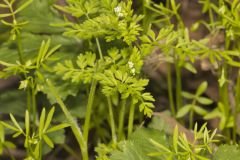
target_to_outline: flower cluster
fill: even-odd
[[[116,13],[118,17],[123,17],[122,8],[121,6],[118,6],[114,8],[114,12]]]
[[[135,75],[136,68],[135,70],[134,65],[134,63],[130,61],[128,63],[130,70],[133,76],[134,75]]]

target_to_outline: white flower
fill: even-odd
[[[118,6],[114,8],[115,13],[120,13],[122,9],[121,6]]]
[[[132,68],[131,71],[132,75],[135,75],[135,70],[136,72],[135,68]]]
[[[130,61],[128,63],[130,69],[132,69],[134,67],[134,63]]]
[[[134,63],[131,61],[128,62],[128,63],[130,70],[130,72],[133,74],[131,75],[135,75],[136,69],[134,67]]]
[[[125,15],[121,12],[122,10],[121,6],[118,6],[114,8],[114,12],[116,13],[118,17],[123,17]]]

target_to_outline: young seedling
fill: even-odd
[[[164,157],[169,160],[176,160],[174,159],[181,160],[190,159],[195,160],[193,159],[206,160],[211,160],[205,156],[206,153],[213,154],[212,145],[217,142],[219,141],[215,139],[216,133],[216,128],[211,134],[210,132],[207,128],[206,126],[207,124],[202,125],[200,129],[198,131],[198,126],[196,122],[194,129],[194,139],[191,143],[184,133],[179,133],[178,127],[176,124],[176,126],[173,133],[173,140],[171,145],[169,146],[165,146],[151,139],[150,138],[150,142],[161,152],[155,152],[147,154],[152,157],[160,157],[158,156]]]
[[[208,111],[200,107],[197,103],[204,105],[209,105],[213,103],[213,101],[211,99],[201,96],[206,90],[208,85],[207,82],[203,82],[198,88],[195,94],[190,93],[186,92],[182,92],[182,96],[187,99],[192,100],[192,102],[191,104],[187,104],[180,109],[177,114],[177,118],[181,118],[185,116],[185,115],[189,113],[189,128],[191,129],[193,128],[193,124],[194,118],[193,120],[194,114],[195,113],[196,113],[202,116],[206,115]]]
[[[49,147],[53,148],[54,144],[50,138],[49,138],[48,134],[65,128],[69,126],[69,124],[67,123],[61,123],[61,124],[50,127],[50,126],[55,109],[54,106],[50,111],[46,117],[46,112],[44,107],[42,111],[40,118],[39,125],[37,130],[31,130],[30,125],[31,125],[30,120],[29,112],[27,111],[26,110],[25,117],[25,123],[24,127],[21,127],[17,120],[15,118],[12,114],[10,114],[10,118],[13,124],[14,125],[9,124],[5,122],[1,121],[1,124],[5,127],[15,132],[13,135],[13,138],[16,138],[21,135],[25,137],[24,147],[25,147],[28,152],[27,153],[27,160],[34,159],[41,160],[42,158],[42,142],[45,142]]]

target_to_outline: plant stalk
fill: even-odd
[[[88,143],[88,138],[90,126],[91,114],[94,100],[95,92],[96,92],[97,80],[95,79],[93,79],[91,86],[89,95],[88,99],[87,108],[85,119],[84,125],[83,136],[85,140],[86,143]],[[99,54],[101,60],[102,59],[103,59],[101,47],[99,41],[99,39],[97,38],[95,38]]]
[[[240,69],[239,72],[237,80],[237,83],[235,87],[235,93],[236,91],[235,98],[235,102],[234,119],[233,134],[232,132],[233,136],[232,134],[233,138],[233,142],[236,143],[237,141],[237,128],[238,130],[237,123],[237,118],[240,108],[240,88],[239,90],[240,86]]]
[[[182,107],[182,95],[181,97],[182,87],[181,72],[181,66],[180,68],[178,60],[175,59],[175,63],[176,77],[176,97],[177,111]]]
[[[173,97],[172,86],[172,79],[171,75],[172,77],[171,72],[171,65],[172,64],[168,63],[167,79],[168,91],[168,96],[170,105],[171,111],[174,117],[175,117],[176,114],[175,109]]]
[[[116,130],[114,117],[113,112],[111,98],[109,97],[107,97],[108,106],[109,112],[110,125],[112,134],[112,139],[114,144],[118,143],[117,142]]]
[[[56,89],[55,88],[49,79],[48,81],[47,79],[47,83],[50,89],[50,90],[56,99],[56,100],[66,117],[71,127],[72,131],[74,135],[77,140],[78,143],[81,150],[83,160],[87,160],[89,159],[88,154],[88,150],[87,143],[86,143],[81,130],[78,125],[76,121],[71,114],[67,108],[62,100],[57,93]]]
[[[128,124],[128,139],[132,133],[133,129],[134,117],[135,110],[135,106],[134,99],[132,99],[131,105],[130,108],[129,117],[128,121],[129,119]]]
[[[95,93],[97,84],[97,80],[93,79],[91,86],[89,95],[88,99],[87,108],[85,119],[84,125],[83,136],[85,140],[86,144],[88,142],[88,138],[90,126],[91,115],[93,104]]]
[[[31,112],[31,90],[28,86],[27,91],[27,108],[30,114]]]
[[[21,33],[20,32],[16,34],[17,39],[18,53],[20,63],[23,64],[25,63],[23,57],[22,41],[21,40]]]
[[[103,56],[101,48],[99,41],[98,37],[97,39],[96,37],[96,43],[97,45],[100,58],[101,59],[103,59]]]
[[[189,120],[189,129],[193,129],[193,123],[194,111],[192,110],[190,111]]]
[[[124,117],[126,105],[126,99],[123,99],[121,103],[120,113],[119,116],[118,131],[118,139],[121,140],[123,138],[124,134],[123,128],[124,124]]]
[[[37,113],[36,109],[37,111],[36,106],[37,108],[36,103],[36,96],[34,87],[32,87],[31,98],[32,96],[32,111],[31,109],[33,116],[33,125],[35,128],[36,124],[36,118]]]

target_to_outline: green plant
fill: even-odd
[[[5,127],[13,131],[14,131],[13,138],[16,138],[21,135],[25,137],[24,146],[25,147],[27,151],[27,155],[26,160],[38,159],[42,159],[42,146],[43,140],[49,147],[53,148],[54,147],[54,143],[52,141],[47,135],[51,133],[67,127],[70,125],[67,123],[61,123],[61,124],[50,127],[55,108],[54,107],[49,111],[48,115],[46,115],[46,111],[43,107],[40,118],[39,123],[38,129],[34,130],[33,131],[30,127],[31,123],[30,122],[30,118],[28,110],[26,111],[25,116],[25,123],[23,129],[12,114],[10,114],[11,122],[12,120],[13,125],[11,125],[7,123],[2,121],[1,124]]]
[[[181,108],[178,112],[176,116],[178,118],[180,118],[184,116],[188,113],[190,113],[189,118],[189,127],[190,129],[193,128],[193,122],[194,112],[200,115],[205,116],[207,114],[207,110],[204,109],[197,105],[197,103],[204,105],[208,105],[213,103],[213,101],[211,99],[201,96],[206,90],[208,85],[207,82],[202,82],[204,83],[201,83],[197,90],[195,94],[193,94],[186,92],[182,92],[182,96],[185,98],[192,100],[192,102],[191,104],[187,104]]]
[[[212,154],[213,152],[212,148],[213,143],[218,142],[218,140],[214,139],[216,133],[216,129],[210,134],[209,130],[206,127],[206,123],[198,130],[198,126],[199,125],[195,124],[194,131],[194,140],[191,141],[187,139],[186,135],[183,133],[179,134],[178,127],[176,126],[173,134],[172,147],[168,148],[161,144],[151,139],[151,143],[156,147],[159,148],[160,152],[154,152],[147,154],[150,156],[163,156],[167,159],[171,160],[172,159],[184,160],[185,159],[193,159],[205,160],[209,159],[207,155],[208,154]]]
[[[221,145],[218,149],[213,157],[213,160],[223,160],[229,158],[227,159],[237,160],[239,157],[240,152],[239,151],[239,146],[235,145]]]
[[[97,160],[143,159],[147,160],[184,159],[219,159],[228,155],[231,148],[234,152],[233,158],[237,157],[239,152],[237,146],[217,145],[215,138],[216,130],[210,132],[205,122],[198,130],[197,124],[193,129],[195,119],[193,114],[198,114],[200,121],[221,119],[218,125],[219,132],[226,138],[223,142],[237,144],[239,132],[238,119],[240,104],[240,71],[239,14],[240,4],[238,0],[221,0],[217,1],[205,0],[195,1],[202,6],[202,12],[207,18],[203,17],[190,28],[187,23],[186,8],[191,3],[168,0],[164,3],[157,0],[124,1],[116,0],[67,0],[62,5],[62,1],[50,0],[1,0],[0,5],[0,69],[0,79],[15,79],[16,87],[0,93],[0,101],[4,108],[0,106],[0,153],[3,159],[7,156],[14,160],[13,150],[18,150],[24,146],[26,159],[58,159],[58,151],[65,151],[60,155],[69,156],[85,160],[92,159],[93,155]],[[211,74],[211,78],[205,77],[200,77],[202,82],[195,93],[191,93],[192,88],[185,83],[188,72],[195,77],[204,73]],[[153,88],[156,77],[150,79],[146,76],[155,73],[152,68],[144,74],[145,66],[166,70],[158,80],[160,85]],[[219,98],[213,98],[212,93],[206,91],[209,83],[218,79],[218,92]],[[206,28],[208,32],[205,37],[197,40],[192,38],[192,33],[200,28]],[[154,111],[171,110],[168,116]],[[205,64],[210,71],[206,71],[197,64]],[[11,123],[7,123],[8,119],[4,114],[10,114]],[[14,143],[10,142],[9,135],[13,135]],[[202,108],[203,104],[213,108]],[[72,134],[76,140],[77,146],[72,139]],[[183,128],[189,123],[189,130]],[[50,123],[60,124],[52,127]],[[154,60],[148,63],[152,55]],[[154,104],[155,99],[153,95],[157,96],[157,100]],[[212,107],[213,102],[219,105]],[[51,111],[46,115],[46,109]],[[188,113],[190,118],[184,118]],[[63,132],[63,127],[68,132]],[[177,126],[174,130],[171,126]],[[54,105],[56,109],[50,107]],[[93,154],[94,149],[97,154]]]
[[[80,84],[83,83],[91,86],[89,94],[85,119],[83,130],[83,140],[86,144],[88,140],[93,105],[95,97],[94,96],[97,90],[98,81],[102,87],[102,93],[106,96],[109,113],[110,124],[112,135],[112,141],[116,144],[118,139],[122,139],[124,136],[124,124],[125,106],[130,98],[131,101],[128,130],[128,137],[132,133],[135,108],[135,105],[138,104],[140,109],[146,115],[150,117],[152,114],[153,102],[154,100],[150,93],[143,93],[144,89],[148,82],[147,80],[142,79],[138,76],[140,72],[143,63],[142,60],[144,57],[141,52],[134,44],[142,29],[138,23],[143,18],[140,16],[134,15],[130,5],[132,5],[131,1],[117,3],[117,1],[104,0],[102,1],[91,1],[87,2],[83,1],[79,2],[75,1],[68,1],[68,5],[66,7],[58,6],[54,6],[58,9],[70,14],[79,19],[79,23],[74,23],[67,20],[65,24],[53,24],[56,26],[62,26],[66,28],[64,35],[71,37],[81,38],[89,41],[93,38],[95,39],[98,56],[94,52],[87,52],[78,56],[78,60],[75,62],[68,60],[63,64],[59,64],[55,67],[55,71],[59,74],[64,74],[63,79],[66,80],[70,79],[72,83]],[[118,137],[117,139],[115,120],[112,107],[112,97],[118,94],[120,94],[122,101],[120,112],[118,130]],[[101,42],[107,43],[115,40],[120,40],[123,45],[122,49],[112,48],[108,48],[103,51],[101,46]],[[84,159],[88,159],[88,157],[84,155]],[[104,55],[103,53],[108,53],[108,55]]]

